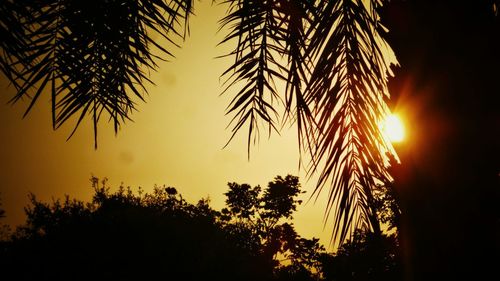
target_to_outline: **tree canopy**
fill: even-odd
[[[399,246],[396,235],[375,234],[358,229],[354,238],[341,246],[336,253],[327,253],[317,238],[307,239],[300,236],[294,228],[292,216],[300,202],[297,197],[302,191],[297,177],[289,175],[285,177],[278,176],[263,189],[259,186],[251,187],[247,184],[229,183],[226,194],[226,207],[219,211],[213,210],[208,199],[201,199],[195,204],[188,203],[175,188],[166,186],[155,186],[151,193],[146,193],[141,189],[134,193],[130,187],[121,186],[112,193],[106,179],[91,178],[94,194],[90,203],[68,198],[47,203],[41,202],[31,193],[31,203],[25,208],[27,219],[13,234],[0,238],[0,263],[3,267],[2,277],[24,280],[65,280],[69,279],[81,280],[110,278],[128,280],[178,279],[183,280],[235,280],[315,281],[324,280],[381,280],[385,278],[399,281],[400,273]]]
[[[202,199],[196,204],[189,203],[172,187],[156,186],[151,193],[144,193],[140,188],[137,194],[122,186],[112,193],[106,185],[106,178],[102,181],[92,177],[92,184],[95,192],[91,202],[84,202],[67,197],[63,200],[56,200],[51,203],[40,202],[32,193],[30,206],[26,207],[27,221],[16,230],[9,240],[1,242],[0,262],[3,276],[24,280],[44,279],[59,280],[74,279],[81,280],[110,278],[151,280],[155,278],[179,278],[183,280],[270,280],[275,278],[275,270],[294,275],[294,271],[281,266],[280,258],[284,258],[308,275],[313,277],[312,268],[316,266],[319,255],[324,249],[316,239],[304,239],[296,233],[292,224],[282,221],[290,218],[299,202],[295,199],[299,192],[298,177],[288,176],[284,178],[277,177],[262,193],[258,192],[259,201],[252,202],[252,210],[263,214],[260,218],[249,217],[244,222],[235,207],[241,201],[230,195],[237,189],[238,184],[230,183],[227,195],[227,208],[220,212],[210,208],[208,199]]]

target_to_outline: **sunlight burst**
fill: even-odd
[[[381,129],[384,135],[392,142],[400,142],[404,140],[405,136],[405,131],[404,126],[402,122],[398,116],[394,114],[389,114],[381,125]]]

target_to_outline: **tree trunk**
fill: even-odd
[[[479,276],[493,273],[499,252],[499,226],[500,218],[498,204],[500,186],[499,182],[500,162],[500,19],[493,13],[493,1],[479,0],[469,1],[401,0],[388,2],[381,17],[389,29],[388,41],[394,49],[401,65],[390,85],[394,112],[400,111],[407,123],[408,139],[397,147],[402,164],[395,173],[395,187],[400,196],[403,214],[402,221],[402,246],[408,280],[423,280],[458,277],[465,279],[480,280]]]

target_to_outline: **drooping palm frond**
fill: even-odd
[[[312,1],[303,1],[286,0],[278,2],[277,10],[280,11],[276,15],[280,21],[279,31],[284,45],[283,54],[287,61],[285,69],[286,77],[285,100],[285,117],[284,122],[290,120],[297,125],[299,152],[303,150],[310,151],[314,150],[311,145],[315,142],[309,138],[314,134],[311,133],[315,126],[315,120],[309,108],[309,105],[305,99],[303,87],[310,76],[311,69],[314,67],[311,63],[311,59],[306,53],[306,49],[308,45],[308,30],[312,25],[319,11]]]
[[[227,109],[227,114],[234,114],[234,118],[230,121],[233,125],[231,140],[239,130],[248,123],[248,154],[250,150],[251,142],[258,139],[260,121],[268,125],[269,134],[273,130],[278,131],[279,115],[275,107],[284,102],[289,112],[296,109],[299,114],[297,120],[301,123],[305,104],[302,99],[301,87],[307,72],[303,49],[305,45],[301,42],[305,37],[305,25],[310,19],[312,6],[309,1],[273,0],[231,0],[223,2],[229,6],[227,16],[221,20],[222,26],[231,30],[221,43],[237,40],[236,49],[226,56],[234,56],[235,62],[222,74],[227,77],[227,89],[237,84],[242,86],[233,99]],[[278,81],[286,82],[288,90],[284,100],[280,95],[276,85]],[[293,106],[294,95],[296,107]]]
[[[381,28],[376,10],[383,2],[379,0],[366,1],[358,0],[305,1],[261,1],[241,0],[229,1],[230,9],[222,24],[232,30],[223,42],[238,38],[238,44],[232,54],[237,60],[223,75],[231,74],[229,87],[234,87],[237,82],[243,82],[243,86],[232,101],[228,113],[235,113],[236,124],[233,129],[233,136],[246,122],[250,123],[248,146],[259,117],[272,128],[276,128],[277,118],[273,119],[271,113],[279,112],[270,101],[280,99],[284,105],[285,116],[296,122],[299,133],[299,146],[309,152],[311,158],[310,173],[320,172],[315,195],[327,184],[331,185],[326,217],[334,211],[334,235],[342,242],[356,228],[378,229],[372,205],[372,187],[388,178],[385,153],[393,150],[381,133],[379,123],[388,112],[384,98],[388,98],[387,79],[389,62],[383,50],[387,45],[378,33]],[[284,91],[277,89],[273,80],[283,80],[286,84]]]
[[[21,1],[6,0],[0,2],[0,38],[3,38],[0,41],[0,70],[11,82],[15,82],[14,78],[16,75],[14,69],[10,67],[13,62],[20,59],[19,56],[26,47],[24,39],[24,33],[22,25],[18,21],[19,18],[25,18],[28,12]]]
[[[97,146],[97,125],[103,113],[107,114],[117,133],[121,123],[130,118],[130,114],[135,108],[134,96],[142,101],[146,92],[144,82],[151,82],[148,78],[148,70],[156,68],[155,60],[163,58],[154,54],[154,48],[167,57],[172,55],[166,47],[159,44],[154,36],[158,36],[175,45],[175,36],[182,37],[186,34],[188,17],[192,10],[192,0],[174,0],[170,1],[156,0],[143,1],[131,0],[24,0],[20,6],[10,11],[2,9],[2,13],[6,13],[14,19],[5,25],[9,30],[13,27],[22,26],[22,37],[17,49],[2,47],[5,68],[4,73],[8,73],[13,81],[19,86],[16,94],[12,99],[13,103],[24,97],[31,97],[31,102],[26,111],[26,115],[46,88],[51,93],[53,120],[53,127],[57,128],[74,116],[78,116],[75,127],[75,131],[85,116],[90,115],[94,126],[95,143]],[[15,1],[9,1],[13,6]]]
[[[378,224],[374,218],[372,204],[373,198],[372,189],[377,183],[384,182],[391,176],[387,173],[385,152],[392,151],[391,144],[382,135],[379,124],[388,113],[388,108],[384,99],[388,97],[387,78],[390,62],[384,52],[385,43],[378,32],[382,27],[379,21],[376,10],[382,1],[342,0],[344,1],[329,1],[324,5],[314,25],[307,52],[313,59],[314,67],[305,92],[305,99],[310,106],[316,121],[317,127],[311,139],[315,140],[316,147],[312,154],[314,158],[310,172],[321,170],[315,193],[319,192],[325,185],[330,184],[326,217],[333,211],[334,235],[341,242],[358,228],[372,229],[377,230]]]

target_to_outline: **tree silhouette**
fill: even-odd
[[[294,275],[306,275],[312,278],[311,270],[317,268],[319,255],[324,249],[316,238],[310,239],[301,238],[296,232],[293,225],[289,223],[297,207],[302,201],[295,199],[301,192],[298,177],[289,175],[285,177],[277,176],[264,190],[259,186],[252,187],[247,184],[228,183],[229,190],[225,195],[227,208],[222,209],[221,213],[226,220],[234,223],[229,226],[237,231],[248,230],[260,246],[260,251],[265,259],[274,267],[280,266],[280,259],[284,259],[288,262],[288,266],[281,266],[277,272],[277,276]]]
[[[319,263],[318,267],[324,280],[404,280],[403,270],[407,265],[403,264],[401,240],[405,241],[401,236],[401,212],[400,201],[395,187],[395,183],[393,181],[383,184],[378,184],[373,191],[374,197],[374,202],[372,206],[374,217],[370,218],[373,221],[373,225],[378,225],[378,231],[372,231],[365,229],[357,229],[352,237],[342,244],[339,247],[335,253],[319,253],[320,257],[317,259]],[[401,166],[394,157],[390,157],[391,166],[390,170],[391,174]]]
[[[3,243],[9,240],[10,233],[11,231],[10,226],[1,222],[5,217],[5,211],[2,207],[2,204],[0,200],[0,243]]]
[[[402,271],[399,253],[399,245],[395,236],[380,235],[364,231],[356,231],[353,237],[339,248],[335,254],[323,254],[321,258],[321,269],[325,280],[337,280],[341,281],[352,280],[389,280],[393,281],[398,280],[402,280]]]
[[[301,238],[293,231],[286,231],[284,237],[284,241],[286,241],[285,248],[291,253],[287,255],[286,263],[283,263],[275,272],[276,280],[293,280],[297,281],[308,280],[321,280],[321,258],[325,251],[324,247],[320,244],[318,239],[314,238],[310,239]]]
[[[218,213],[208,206],[208,201],[202,200],[197,204],[189,204],[172,188],[157,186],[151,194],[134,195],[130,189],[121,187],[116,193],[110,193],[104,183],[95,186],[95,192],[92,202],[86,203],[68,198],[48,204],[38,201],[32,194],[30,206],[26,208],[27,218],[26,224],[17,230],[11,242],[2,245],[1,263],[3,267],[2,274],[8,280],[86,280],[90,279],[155,280],[159,278],[179,280],[269,280],[272,276],[272,268],[267,265],[256,251],[240,246],[239,241],[246,239],[244,235],[228,232],[218,218]]]
[[[5,217],[5,210],[1,208],[2,204],[0,200],[0,219],[1,219]]]
[[[292,276],[296,280],[310,280],[316,276],[311,270],[319,267],[319,258],[324,249],[317,239],[305,239],[296,233],[292,224],[282,222],[269,225],[269,221],[289,219],[297,204],[295,198],[300,192],[297,176],[275,177],[264,192],[257,194],[258,202],[252,206],[254,212],[263,214],[257,218],[250,214],[243,223],[242,212],[237,210],[243,196],[240,187],[247,185],[229,184],[228,208],[221,212],[213,210],[205,198],[194,204],[187,203],[174,187],[154,187],[153,193],[144,193],[140,188],[137,195],[131,189],[121,186],[112,194],[106,184],[107,180],[90,179],[95,192],[92,201],[87,203],[67,197],[63,200],[56,200],[51,203],[44,203],[30,195],[31,204],[25,208],[28,221],[17,229],[10,240],[0,241],[0,263],[3,267],[1,274],[9,280],[62,280],[73,279],[80,280],[97,279],[152,280],[160,278],[186,280],[280,280],[284,276]],[[287,265],[276,258],[278,253],[287,259]],[[236,190],[240,196],[233,196]]]

